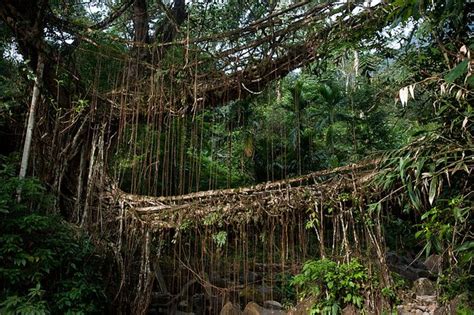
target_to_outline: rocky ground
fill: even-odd
[[[158,292],[154,293],[152,304],[149,311],[149,315],[173,314],[184,315],[216,314],[225,315],[308,315],[314,301],[310,299],[301,301],[295,306],[289,309],[284,307],[280,302],[273,300],[278,297],[269,286],[261,284],[262,275],[254,272],[248,272],[245,278],[240,277],[240,283],[253,283],[252,287],[243,285],[236,300],[232,302],[223,300],[217,297],[211,301],[202,294],[195,294],[190,298],[184,298],[185,294],[181,294],[182,300]],[[395,272],[410,283],[411,287],[406,289],[403,294],[403,302],[393,308],[392,314],[405,315],[456,315],[456,308],[459,303],[456,299],[446,305],[439,305],[435,284],[436,276],[441,266],[440,256],[432,255],[422,263],[413,258],[400,256],[390,251],[387,255],[387,262],[391,271]],[[341,310],[343,315],[350,315],[361,314],[358,310],[350,305]],[[224,286],[225,279],[217,279],[220,285]]]

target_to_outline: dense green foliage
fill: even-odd
[[[314,261],[311,260],[305,263],[301,273],[295,276],[291,283],[299,289],[299,297],[304,298],[310,296],[314,298],[315,302],[311,310],[311,314],[336,314],[348,304],[352,304],[358,308],[362,308],[364,301],[363,289],[369,279],[366,269],[356,260],[351,261],[347,263],[337,263],[331,260],[325,259]]]
[[[387,91],[386,84],[394,84],[400,88],[407,85],[405,92],[409,100],[407,104],[402,103],[397,118],[399,141],[394,143],[402,148],[395,150],[384,150],[379,174],[371,184],[372,188],[381,191],[380,197],[374,199],[366,211],[385,217],[384,229],[388,248],[402,254],[414,255],[422,259],[434,254],[441,259],[439,272],[436,284],[441,302],[448,302],[460,294],[467,295],[466,301],[472,300],[473,289],[472,260],[474,253],[472,227],[474,223],[472,213],[474,205],[472,194],[473,125],[472,90],[474,86],[471,67],[472,59],[467,51],[474,49],[473,45],[461,47],[465,36],[460,12],[461,7],[451,2],[445,10],[431,10],[414,1],[401,4],[399,18],[406,21],[419,14],[430,19],[417,21],[409,39],[416,38],[415,44],[407,46],[404,51],[395,54],[395,59],[377,71],[375,77],[382,78],[382,84],[375,89],[380,92]],[[390,300],[396,301],[396,289],[386,286],[380,293]],[[301,282],[309,282],[310,276],[304,269],[297,279]],[[317,297],[319,285],[312,285],[305,292],[311,294],[310,288],[317,289],[312,295]],[[461,306],[457,311],[469,312],[469,306]],[[458,58],[448,57],[449,51]],[[363,94],[370,99],[370,93]],[[373,224],[368,220],[364,224]],[[421,81],[421,85],[414,84]]]
[[[472,105],[473,96],[469,92],[473,87],[467,65],[471,60],[469,56],[463,61],[459,60],[452,69],[436,75],[420,93],[420,100],[433,106],[429,111],[425,107],[418,116],[422,121],[429,117],[428,123],[416,133],[417,138],[401,149],[385,153],[381,172],[375,181],[374,186],[390,192],[398,188],[401,192],[391,200],[392,213],[387,216],[391,219],[386,226],[388,235],[401,231],[405,236],[403,240],[396,241],[387,237],[389,247],[423,252],[427,258],[430,254],[436,254],[443,258],[443,265],[438,282],[440,295],[446,300],[454,298],[457,294],[466,292],[472,296],[472,259],[474,255],[474,240],[471,230],[474,223],[472,212],[474,205],[472,197],[472,169],[474,130],[472,123],[474,116]],[[393,208],[398,208],[398,228],[393,225]],[[375,204],[379,207],[391,205],[383,198]],[[424,108],[420,101],[414,101],[414,106]],[[427,61],[423,56],[418,62]],[[428,52],[421,50],[421,56]]]
[[[57,215],[47,214],[52,208],[51,197],[36,179],[18,180],[11,162],[7,164],[2,156],[0,175],[0,242],[0,314],[85,314],[102,313],[106,304],[103,279],[101,272],[101,260],[92,243],[76,228],[66,222]],[[16,200],[16,190],[21,187],[21,203]]]
[[[123,191],[149,195],[176,195],[196,191],[243,186],[291,177],[377,158],[379,175],[364,188],[372,192],[368,200],[361,200],[347,192],[321,206],[329,218],[336,206],[376,215],[382,223],[381,243],[400,254],[421,259],[436,253],[442,260],[436,283],[442,302],[448,302],[463,292],[473,300],[474,219],[473,215],[474,105],[474,45],[467,32],[464,1],[391,0],[382,24],[391,25],[371,34],[372,25],[343,31],[358,40],[362,31],[373,35],[361,41],[347,39],[343,32],[329,43],[315,45],[314,61],[260,86],[249,93],[218,104],[199,104],[188,96],[201,85],[218,85],[221,78],[245,68],[253,69],[294,47],[319,33],[338,10],[330,11],[333,16],[318,16],[319,23],[307,28],[290,24],[304,13],[302,9],[266,22],[264,28],[248,26],[286,6],[276,1],[222,1],[182,1],[188,15],[173,11],[178,7],[153,1],[136,1],[106,28],[88,28],[122,6],[122,1],[91,1],[97,12],[90,12],[89,4],[47,1],[44,25],[37,23],[45,32],[40,39],[7,26],[11,18],[0,21],[0,154],[19,151],[33,79],[33,61],[42,47],[48,47],[56,63],[47,73],[34,144],[38,172],[64,202],[53,205],[45,188],[36,180],[19,181],[13,164],[2,161],[0,178],[0,313],[101,313],[106,303],[101,257],[82,231],[54,212],[58,204],[77,203],[77,211],[93,200],[94,178],[99,169],[118,182]],[[336,313],[349,303],[361,309],[366,282],[378,283],[357,260],[345,263],[325,259],[308,261],[289,287],[286,273],[277,280],[281,295],[294,300],[294,286],[302,297],[315,297],[314,313]],[[211,238],[219,252],[228,246],[233,235],[222,227]],[[137,39],[138,16],[155,29],[147,29],[147,39]],[[397,301],[397,286],[381,288],[381,294],[392,302]],[[371,226],[375,223],[362,215],[356,217],[357,224]],[[336,228],[327,220],[322,227],[328,235]],[[306,226],[316,228],[318,215],[313,214]],[[105,156],[105,163],[93,165],[92,159]],[[243,81],[229,81],[245,92]],[[69,219],[73,210],[64,208],[59,210]],[[140,264],[131,258],[127,263],[132,269]],[[214,225],[220,217],[213,217],[205,227]],[[57,157],[61,163],[39,161]],[[21,202],[16,201],[17,188],[21,188]],[[272,75],[261,72],[254,81]],[[139,3],[145,3],[145,13],[140,13]],[[224,49],[239,52],[220,55]],[[140,60],[139,65],[132,65],[131,59]],[[309,1],[319,6],[324,1]],[[187,79],[200,76],[196,82]]]

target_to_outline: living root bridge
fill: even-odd
[[[282,213],[295,209],[305,210],[314,207],[315,203],[344,190],[355,191],[375,174],[373,170],[377,161],[370,161],[360,164],[355,164],[334,169],[315,172],[302,176],[284,180],[259,184],[254,186],[231,189],[204,191],[177,196],[161,197],[154,197],[129,194],[116,190],[114,198],[131,214],[148,223],[155,229],[179,229],[183,223],[207,224],[213,215],[227,225],[256,222],[267,216],[277,216]]]
[[[152,292],[157,292],[157,287],[154,283],[158,281],[160,294],[178,294],[186,283],[195,281],[198,292],[203,292],[209,301],[219,298],[211,313],[217,315],[222,306],[219,301],[240,299],[245,288],[253,292],[257,283],[242,283],[243,287],[235,284],[235,279],[256,270],[265,275],[265,283],[271,283],[269,299],[273,296],[278,274],[295,273],[308,258],[315,257],[338,257],[348,261],[353,257],[376,257],[373,270],[379,270],[387,276],[380,218],[365,211],[367,201],[368,184],[377,173],[377,160],[309,174],[304,176],[242,188],[206,191],[177,196],[157,197],[132,195],[115,188],[105,196],[119,211],[118,241],[115,250],[123,284],[118,295],[118,303],[131,306],[140,313],[144,313],[150,304]],[[363,219],[367,215],[371,216],[371,225],[364,224]],[[160,269],[164,270],[165,280],[160,280]],[[166,302],[163,307],[171,307]],[[132,303],[129,297],[135,297]],[[256,297],[244,297],[250,300]],[[384,284],[390,280],[386,277]],[[377,297],[369,299],[375,301]]]

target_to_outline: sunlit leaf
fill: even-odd
[[[404,87],[399,90],[399,96],[402,107],[406,106],[408,102],[408,100],[409,92],[408,87]]]
[[[415,84],[411,84],[413,85],[409,85],[408,87],[410,94],[413,100],[414,98],[415,100],[414,92]]]
[[[438,182],[438,177],[436,174],[432,179],[430,183],[429,196],[429,203],[432,205],[435,198],[437,194]]]

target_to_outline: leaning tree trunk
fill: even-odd
[[[33,89],[33,93],[30,107],[24,145],[21,163],[20,165],[19,178],[21,180],[25,178],[27,170],[28,165],[31,146],[32,137],[35,123],[35,118],[37,105],[40,97],[40,88],[42,80],[44,64],[41,55],[39,55],[37,64],[36,75]],[[17,191],[17,196],[19,202],[21,199],[21,187],[19,187]]]

